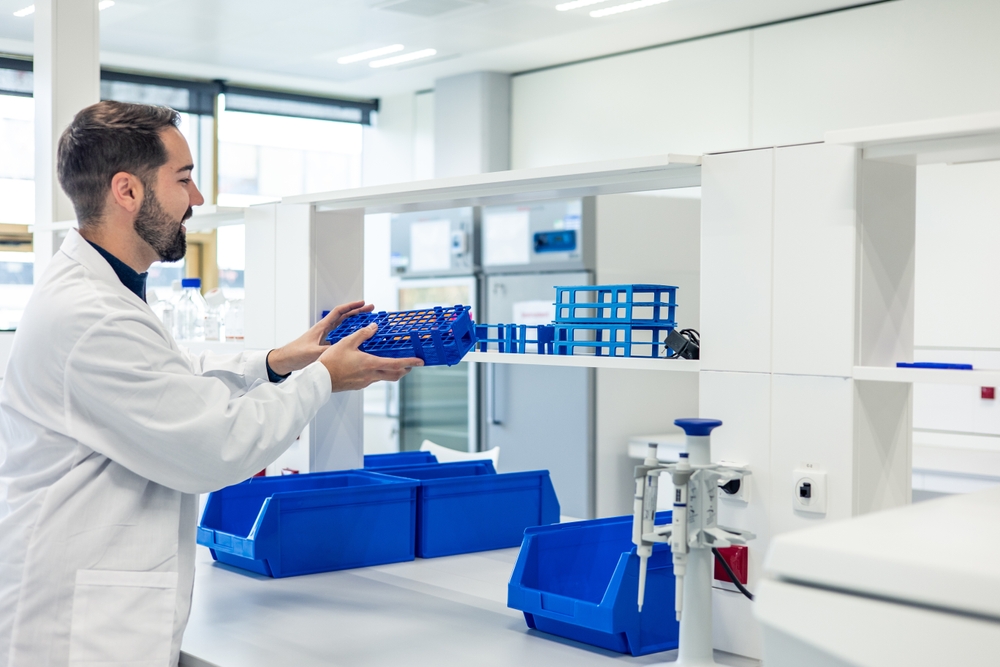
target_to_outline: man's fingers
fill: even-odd
[[[321,345],[328,334],[345,320],[357,314],[369,312],[373,312],[374,304],[367,304],[363,301],[357,301],[338,306],[332,310],[323,318],[318,322],[315,328],[320,331]]]
[[[352,348],[356,349],[367,340],[371,338],[376,333],[378,326],[374,323],[360,329],[349,336],[345,337],[339,344],[342,343]]]
[[[424,366],[423,360],[414,357],[412,358],[382,358],[382,363],[379,363],[379,370],[390,371],[409,370],[410,368]]]

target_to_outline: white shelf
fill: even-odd
[[[212,205],[208,205],[195,208],[192,217],[184,224],[189,232],[207,232],[222,226],[241,224],[244,222],[246,209],[242,207],[227,207]]]
[[[828,132],[824,135],[826,143],[847,145],[862,149],[864,158],[868,159],[909,164],[957,163],[1000,160],[1000,112],[980,114]]]
[[[696,360],[656,358],[630,358],[582,355],[553,355],[521,354],[490,352],[469,352],[463,360],[475,363],[489,363],[548,366],[648,370],[666,372],[697,372],[700,368],[700,362]]]
[[[961,370],[905,368],[865,366],[855,366],[853,370],[854,379],[858,380],[905,383],[919,383],[985,386],[1000,386],[1000,370]]]
[[[243,340],[237,341],[178,341],[178,345],[187,349],[193,354],[199,354],[203,352],[207,352],[219,354],[238,354],[242,352],[246,349]]]
[[[69,229],[78,227],[77,221],[73,219],[43,224],[28,224],[28,231],[31,233],[35,233],[70,230]]]
[[[287,204],[313,204],[320,210],[364,209],[369,213],[401,212],[472,206],[497,205],[531,201],[701,186],[700,156],[672,155],[658,156],[498,172],[286,197],[281,202]]]

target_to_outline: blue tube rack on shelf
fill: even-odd
[[[553,354],[554,326],[550,325],[496,324],[476,324],[477,347],[480,352],[494,351],[505,353],[519,353],[534,352],[538,354]]]
[[[508,607],[522,611],[529,628],[614,651],[638,656],[678,648],[679,625],[674,612],[675,580],[670,549],[667,544],[656,544],[648,564],[645,601],[641,614],[637,606],[639,560],[632,542],[632,516],[575,522],[527,529],[517,561],[508,586]],[[657,523],[669,523],[671,514],[664,512],[657,514]]]
[[[665,343],[666,339],[674,327],[625,324],[555,324],[554,329],[554,354],[559,355],[589,354],[597,356],[657,358]]]
[[[327,342],[334,344],[373,322],[378,324],[378,332],[359,346],[361,350],[376,356],[396,358],[419,357],[426,366],[439,365],[456,365],[474,347],[476,340],[476,330],[469,314],[470,306],[457,305],[452,307],[392,312],[361,313],[348,318],[327,336]]]
[[[553,346],[555,355],[587,354],[597,356],[658,358],[669,333],[675,328],[676,286],[645,284],[622,284],[618,285],[573,286],[556,286],[556,314]]]
[[[603,324],[644,325],[675,328],[676,286],[642,284],[619,284],[621,285],[556,286],[555,324]]]

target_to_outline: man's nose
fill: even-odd
[[[200,206],[204,204],[205,200],[203,196],[196,185],[192,182],[193,193],[191,197],[191,206]]]

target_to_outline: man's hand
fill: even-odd
[[[377,325],[373,324],[359,330],[332,346],[327,346],[319,358],[331,375],[332,392],[362,389],[379,380],[397,381],[408,373],[412,367],[423,366],[423,361],[418,358],[384,358],[368,354],[358,349],[361,344],[373,336],[377,330]]]
[[[324,351],[331,347],[325,341],[327,335],[349,317],[362,312],[371,312],[374,306],[363,301],[355,301],[337,307],[299,338],[284,346],[273,350],[268,354],[267,363],[274,372],[282,376],[305,367],[317,360]]]

